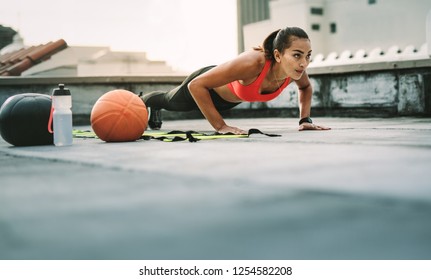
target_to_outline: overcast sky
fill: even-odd
[[[175,69],[181,69],[187,71],[192,71],[200,67],[212,64],[219,64],[236,56],[237,52],[236,9],[236,0],[80,0],[0,0],[0,24],[11,27],[19,32],[23,38],[26,45],[35,45],[57,40],[62,38],[70,45],[110,46],[113,50],[140,51],[147,52],[150,59],[167,61]]]

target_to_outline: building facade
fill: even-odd
[[[425,0],[406,1],[402,0],[265,0],[269,8],[269,18],[261,21],[257,21],[242,25],[242,29],[244,40],[244,49],[247,50],[262,43],[265,37],[274,30],[288,26],[297,26],[303,28],[309,35],[312,41],[314,55],[320,53],[326,55],[332,52],[340,53],[346,50],[354,51],[361,49],[368,51],[377,48],[385,50],[395,45],[402,49],[411,45],[418,49],[426,42],[426,22],[427,14],[431,9],[431,1]],[[243,0],[237,11],[247,13],[247,2]]]

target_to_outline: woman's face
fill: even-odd
[[[294,80],[299,80],[304,73],[310,62],[311,54],[312,51],[310,41],[309,39],[299,38],[294,38],[289,48],[285,49],[280,58],[280,66],[283,71],[286,75]]]

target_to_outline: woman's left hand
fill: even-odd
[[[310,123],[302,123],[299,127],[298,131],[309,130],[330,130],[331,128],[323,126],[317,125]]]

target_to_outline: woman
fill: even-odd
[[[235,127],[226,124],[219,111],[232,108],[244,101],[253,102],[265,102],[276,98],[293,80],[297,85],[299,92],[299,107],[300,113],[299,130],[326,130],[330,128],[313,124],[310,117],[312,89],[308,76],[305,71],[310,62],[311,52],[311,45],[307,34],[302,29],[295,27],[287,27],[287,28],[273,32],[264,41],[263,46],[241,54],[236,58],[221,65],[205,67],[193,73],[178,87],[168,92],[155,91],[145,95],[141,98],[151,110],[149,124],[152,129],[160,129],[161,125],[160,109],[180,111],[200,110],[205,117],[217,132],[222,133],[247,134],[245,130]]]

